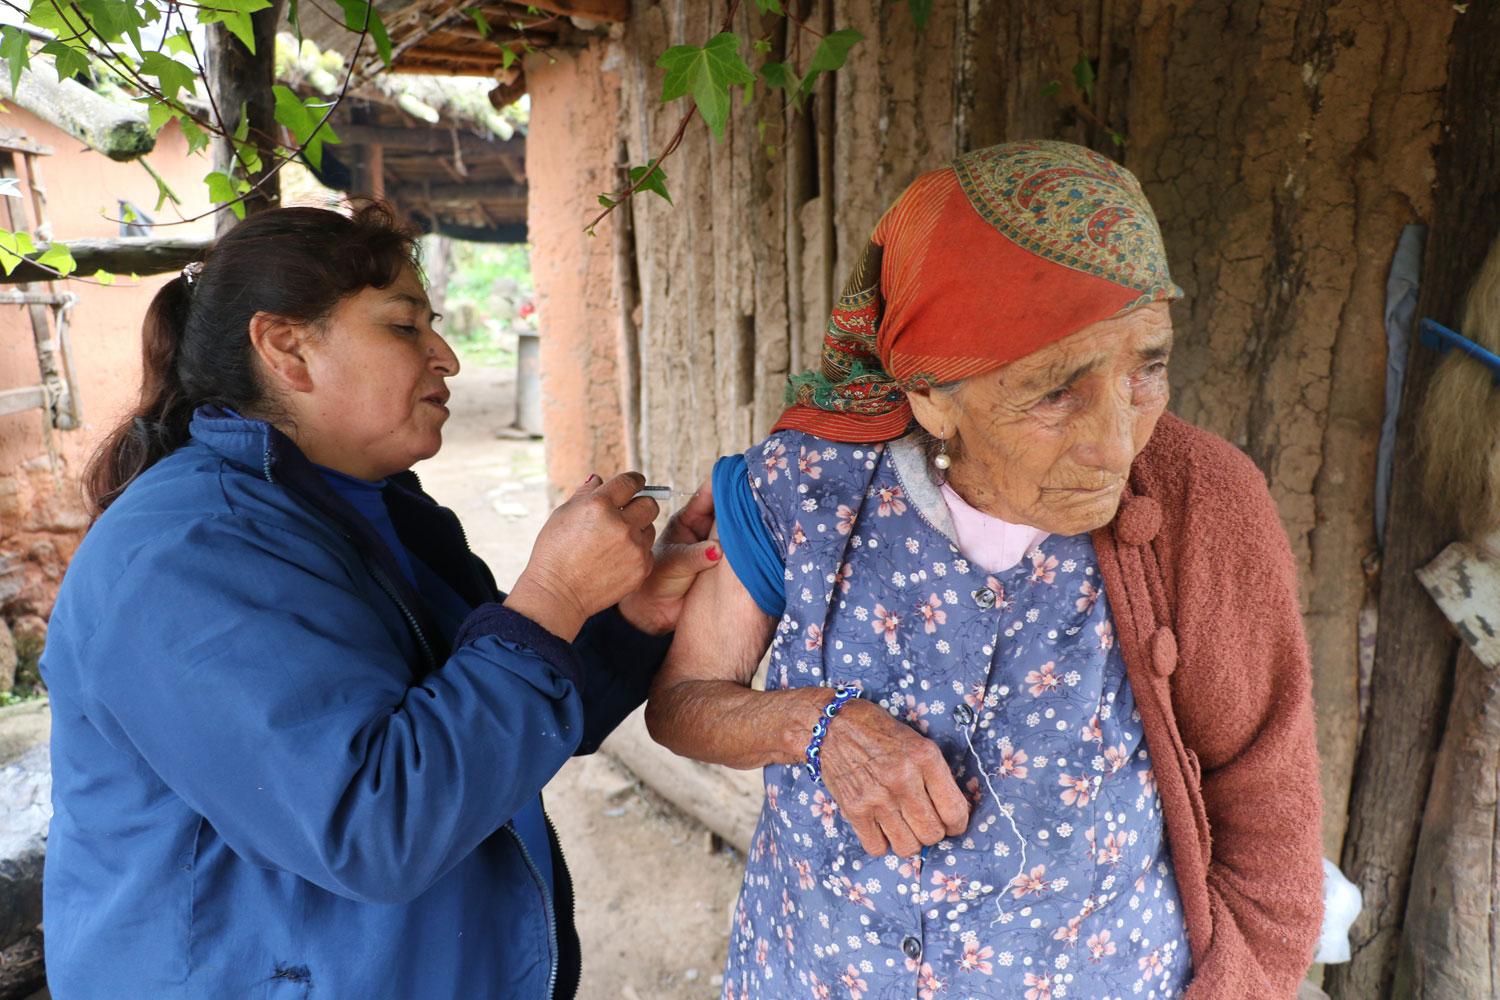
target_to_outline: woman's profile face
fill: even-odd
[[[1072,535],[1099,528],[1113,520],[1134,458],[1148,441],[1168,401],[1167,363],[1172,345],[1172,328],[1167,304],[1157,302],[1095,324],[996,371],[966,380],[956,393],[931,392],[912,398],[918,421],[939,437],[956,437],[954,461],[948,476],[953,487],[969,504],[1008,521],[1030,525],[1058,535]]]
[[[442,445],[442,428],[448,417],[446,377],[457,374],[460,366],[455,353],[433,327],[436,316],[416,272],[408,268],[387,288],[366,288],[342,301],[322,323],[322,331],[304,347],[311,390],[299,400],[296,437],[313,460],[364,479],[377,479],[394,474],[436,454]]]

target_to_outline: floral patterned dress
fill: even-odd
[[[768,689],[847,683],[936,741],[975,807],[968,831],[911,859],[866,855],[828,791],[797,765],[765,768],[766,797],[735,914],[724,987],[727,1000],[1005,998],[1030,1000],[1176,997],[1190,979],[1190,956],[1151,766],[1089,536],[1047,538],[1012,570],[991,574],[968,563],[952,542],[951,524],[917,446],[904,438],[884,447],[837,444],[797,432],[781,432],[747,452],[751,487],[766,527],[785,553],[786,608],[772,641]]]

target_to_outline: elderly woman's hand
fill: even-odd
[[[654,569],[638,589],[620,602],[620,611],[637,629],[654,634],[663,634],[675,629],[684,605],[686,594],[700,573],[719,564],[722,552],[710,539],[714,523],[714,510],[710,480],[705,480],[688,504],[670,519],[655,552]]]
[[[850,700],[831,723],[821,753],[822,776],[843,815],[867,852],[878,857],[891,851],[904,856],[916,855],[924,845],[933,845],[948,837],[960,836],[968,829],[970,804],[957,785],[937,744],[894,718],[871,701]]]
[[[593,476],[549,516],[535,543],[526,567],[507,597],[504,605],[526,616],[566,641],[572,641],[590,616],[616,604],[639,587],[655,567],[651,549],[655,536],[654,520],[660,508],[650,497],[631,499],[646,483],[640,474],[627,471],[602,484]]]

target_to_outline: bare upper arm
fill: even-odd
[[[722,565],[699,575],[689,592],[667,658],[656,678],[656,690],[685,681],[734,681],[748,686],[772,638],[777,620],[760,609],[726,558]]]

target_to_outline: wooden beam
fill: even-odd
[[[530,2],[530,6],[542,11],[602,22],[614,23],[626,21],[630,12],[630,0],[539,0],[539,2]]]
[[[391,185],[388,191],[392,198],[405,198],[415,201],[450,202],[505,201],[524,206],[527,200],[527,187],[498,181],[451,182],[453,183]]]
[[[51,65],[38,61],[23,71],[12,99],[14,103],[115,161],[129,161],[148,153],[154,148],[155,138],[149,127],[144,105],[107,99],[72,79],[60,80]]]
[[[0,391],[0,417],[32,409],[44,408],[47,404],[47,396],[44,388],[37,386]]]
[[[78,273],[89,274],[101,269],[118,274],[150,275],[180,270],[186,264],[201,259],[213,240],[205,238],[120,237],[111,239],[86,239],[62,243],[72,254],[78,265]],[[9,275],[0,276],[0,285],[58,280],[50,273],[28,262],[20,265]]]
[[[388,154],[412,152],[435,154],[451,154],[453,147],[452,131],[435,126],[426,126],[418,128],[403,128],[340,123],[335,126],[343,146],[377,144],[384,146]],[[493,158],[525,156],[524,137],[518,135],[510,140],[487,140],[461,128],[458,132],[458,140],[461,152],[465,157]]]

